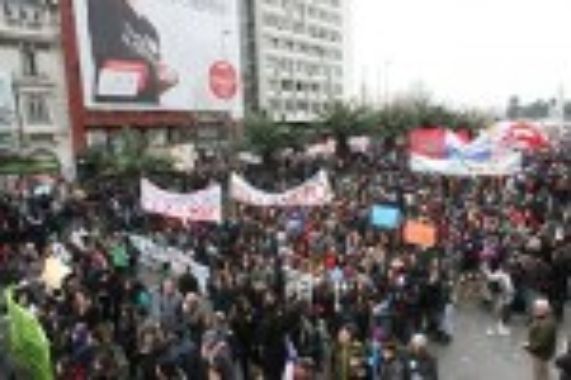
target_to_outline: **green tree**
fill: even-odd
[[[285,125],[274,122],[265,116],[260,114],[248,116],[245,122],[245,147],[248,149],[261,156],[265,164],[272,164],[277,157],[277,153],[286,148],[295,146],[297,141],[296,134],[292,132],[291,128]]]
[[[393,103],[379,111],[378,121],[381,127],[380,132],[381,136],[391,137],[402,136],[412,129],[419,127],[441,126],[452,129],[461,129],[476,130],[485,127],[492,119],[484,113],[474,110],[457,110],[438,104],[434,104],[427,98],[404,98]]]
[[[153,153],[150,152],[146,143],[139,133],[134,130],[125,128],[120,134],[112,147],[102,145],[98,145],[88,148],[81,160],[83,165],[87,170],[90,177],[97,178],[101,176],[113,176],[129,178],[137,177],[151,172],[170,171],[173,167],[173,161],[170,157]]]
[[[337,141],[337,152],[340,156],[344,156],[349,152],[348,139],[352,136],[372,134],[378,125],[379,119],[378,115],[369,108],[363,107],[352,108],[350,105],[342,103],[334,103],[330,108],[323,116],[322,120],[316,125],[318,130],[326,134],[330,134]]]

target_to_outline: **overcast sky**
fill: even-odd
[[[459,105],[472,105],[482,107],[504,106],[511,94],[520,95],[523,100],[556,96],[562,83],[566,89],[567,96],[571,98],[571,0],[351,0],[353,9],[353,92],[358,95],[365,77],[370,96],[384,96],[387,87],[393,97],[421,84],[437,99]]]

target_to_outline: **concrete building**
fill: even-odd
[[[0,91],[0,134],[3,144],[3,151],[23,156],[42,155],[53,155],[59,162],[62,174],[73,178],[74,168],[71,150],[69,121],[62,49],[61,50],[58,0],[0,0],[0,75],[2,79]]]
[[[246,109],[252,112],[266,112],[272,119],[290,122],[306,122],[316,119],[332,102],[345,99],[349,66],[349,0],[244,0],[242,12],[242,43]]]

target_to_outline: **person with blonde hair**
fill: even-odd
[[[409,354],[406,360],[406,379],[421,380],[438,380],[438,368],[437,359],[433,356],[432,356],[428,350],[428,340],[426,336],[422,334],[415,334],[412,338],[410,343]]]

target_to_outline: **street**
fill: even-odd
[[[491,337],[486,335],[487,328],[492,326],[493,320],[489,313],[475,305],[462,305],[456,313],[454,342],[449,346],[435,348],[435,353],[439,358],[440,374],[442,380],[531,380],[531,362],[521,347],[526,340],[526,322],[524,317],[520,315],[515,315],[512,322],[512,336],[504,337],[495,336]],[[561,326],[559,333],[559,347],[563,341],[564,335],[571,335],[571,326],[568,307],[566,323]],[[554,370],[552,379],[556,379]]]

